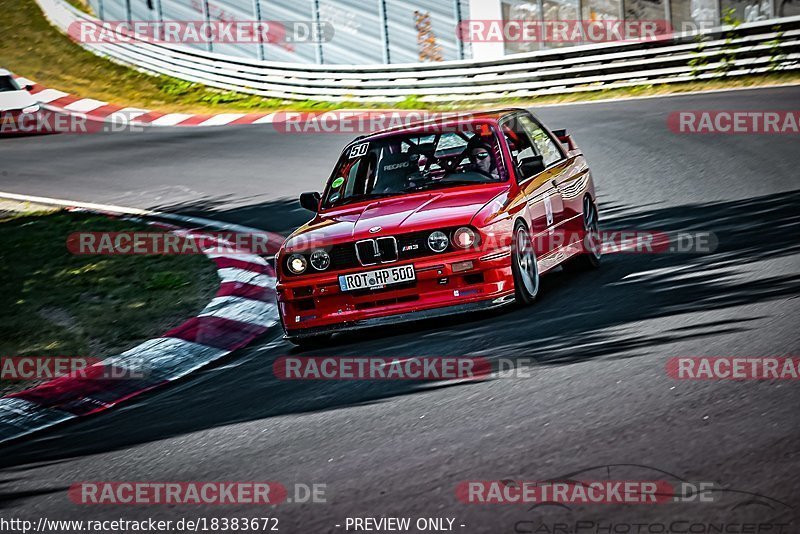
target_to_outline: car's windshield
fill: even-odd
[[[327,190],[324,206],[331,207],[361,200],[397,195],[410,192],[437,189],[460,185],[481,184],[506,181],[507,174],[500,163],[500,151],[495,132],[487,125],[476,124],[460,126],[452,131],[427,134],[399,134],[372,141],[356,142],[345,151],[337,166]]]
[[[11,76],[0,76],[0,92],[16,91],[19,90],[12,80]]]

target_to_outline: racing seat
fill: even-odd
[[[372,192],[377,194],[399,192],[403,191],[407,185],[407,177],[415,168],[408,153],[398,153],[384,156],[379,165],[379,169],[377,182]]]

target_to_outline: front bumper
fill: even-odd
[[[339,285],[338,275],[374,270],[369,267],[316,275],[282,278],[277,286],[279,311],[287,336],[296,338],[442,316],[501,306],[512,301],[514,292],[510,249],[491,252],[477,251],[447,254],[391,264],[392,266],[415,265],[416,280],[412,283],[400,286],[390,286],[377,290],[342,292]],[[465,263],[472,262],[472,268],[454,271],[453,266]]]
[[[421,320],[495,309],[514,303],[516,298],[512,295],[491,300],[474,302],[470,303],[405,313],[394,315],[361,320],[326,326],[311,328],[295,331],[286,331],[286,338],[301,338],[356,330],[384,325],[392,325]]]

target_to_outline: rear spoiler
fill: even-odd
[[[557,129],[552,131],[553,135],[557,137],[562,144],[564,148],[568,153],[569,156],[577,155],[581,153],[580,149],[577,146],[571,136],[567,134],[567,129]]]

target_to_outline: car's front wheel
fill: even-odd
[[[539,274],[537,260],[529,232],[523,223],[519,222],[515,225],[512,255],[512,269],[515,287],[515,295],[518,302],[528,305],[534,302],[538,294],[539,288]]]

